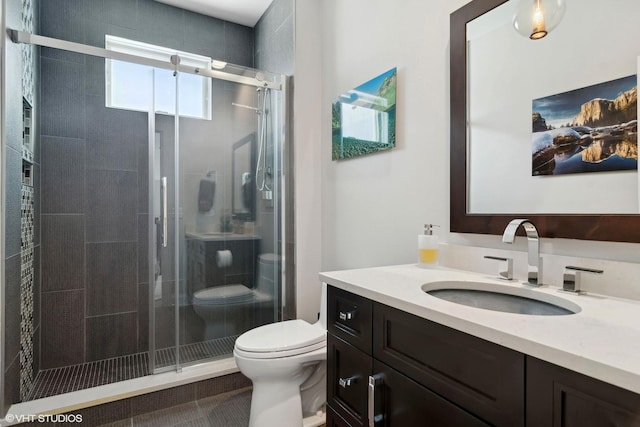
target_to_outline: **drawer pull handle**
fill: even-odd
[[[358,376],[351,376],[353,377],[343,378],[339,378],[338,384],[343,388],[346,388],[350,386],[357,381]]]
[[[352,310],[354,311],[344,312],[340,311],[339,314],[339,319],[343,321],[353,320],[351,319],[355,318],[356,310]]]
[[[384,419],[384,415],[381,413],[376,414],[376,391],[377,387],[383,383],[383,374],[379,373],[368,377],[368,427],[375,427]],[[382,402],[381,397],[382,396],[378,396],[378,402]]]

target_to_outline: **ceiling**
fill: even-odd
[[[180,8],[190,10],[202,14],[247,26],[254,27],[258,20],[269,6],[273,0],[156,0],[156,1],[174,6]]]

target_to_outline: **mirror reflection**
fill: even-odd
[[[252,166],[255,162],[255,140],[256,134],[252,133],[233,144],[232,153],[232,212],[234,219],[246,221],[253,221],[255,213],[255,184]]]
[[[543,39],[533,41],[518,34],[512,24],[519,2],[510,0],[467,24],[467,196],[467,212],[471,214],[523,214],[527,213],[568,214],[639,213],[637,159],[637,73],[640,50],[640,27],[636,25],[634,17],[640,16],[640,2],[629,0],[608,3],[595,0],[586,0],[568,5],[560,24]],[[611,82],[626,81],[608,92],[595,90]],[[588,96],[573,96],[588,88]],[[572,109],[565,109],[568,100],[572,101]]]

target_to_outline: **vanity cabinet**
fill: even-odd
[[[522,355],[483,341],[478,345],[475,338],[333,287],[328,287],[328,418],[327,425],[404,427],[413,425],[512,426],[524,425],[523,414],[524,394],[522,382],[503,380],[505,374],[520,372],[519,379],[524,377],[524,359]]]
[[[327,303],[328,319],[327,426],[345,426],[404,427],[427,425],[434,426],[461,426],[594,427],[609,426],[640,427],[640,395],[630,392],[487,341],[333,287],[329,285]]]
[[[640,395],[532,357],[527,357],[527,417],[526,421],[528,427],[544,427],[549,426],[560,427],[611,426],[640,427]]]

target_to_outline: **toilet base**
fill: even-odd
[[[302,427],[316,427],[325,426],[326,422],[326,409],[324,408],[313,415],[308,416],[303,418],[303,422]]]
[[[267,426],[290,427],[301,427],[303,418],[302,413],[301,396],[299,390],[299,385],[293,382],[270,383],[256,384],[254,381],[251,404],[251,413],[249,427],[263,427]]]

